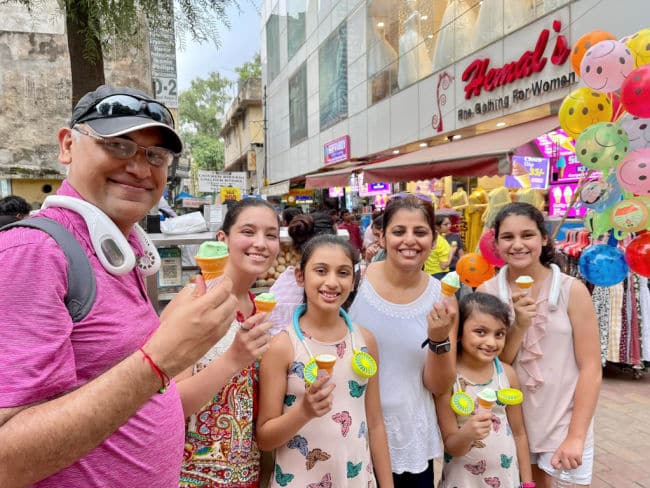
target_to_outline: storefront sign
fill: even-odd
[[[380,182],[376,183],[370,183],[361,185],[359,192],[360,197],[375,196],[373,195],[387,194],[391,193],[390,183],[383,183]]]
[[[329,190],[329,197],[332,198],[336,198],[343,197],[344,195],[344,188],[342,187],[330,187]]]
[[[474,60],[464,71],[462,75],[462,81],[467,83],[464,88],[466,100],[480,95],[483,88],[489,92],[498,87],[512,83],[517,80],[529,77],[533,74],[541,72],[546,65],[548,58],[544,55],[551,32],[547,29],[543,29],[538,38],[533,51],[528,50],[523,53],[519,59],[497,68],[489,68],[491,58],[482,58]],[[558,35],[551,56],[551,63],[555,65],[564,65],[570,53],[568,41],[564,35]],[[553,23],[553,29],[558,34],[561,29],[561,22],[556,19]]]
[[[220,191],[221,201],[222,202],[230,200],[238,201],[242,199],[242,193],[240,188],[234,187],[221,187]]]
[[[569,206],[574,193],[578,187],[578,183],[566,183],[568,184],[551,185],[549,192],[549,216],[554,217],[563,217],[565,214],[569,217],[584,217],[586,214],[586,207],[577,205]]]
[[[326,166],[349,160],[350,158],[350,136],[347,135],[328,142],[324,146],[324,165]]]
[[[513,174],[505,176],[505,186],[509,188],[529,188],[542,190],[548,188],[548,178],[549,160],[546,158],[539,158],[524,156],[512,156],[513,166]]]

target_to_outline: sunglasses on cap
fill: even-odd
[[[427,203],[431,203],[432,201],[431,197],[425,194],[417,192],[414,193],[410,192],[400,192],[400,193],[393,194],[391,198],[395,198],[402,199],[412,196],[422,201]]]
[[[128,95],[112,95],[101,100],[91,107],[84,113],[76,119],[72,121],[72,126],[86,121],[104,118],[131,116],[145,116],[157,122],[163,123],[173,129],[175,127],[173,115],[165,106],[157,102],[144,100]]]

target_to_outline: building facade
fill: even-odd
[[[239,85],[237,95],[232,102],[224,118],[220,135],[224,141],[224,171],[247,172],[249,187],[259,188],[263,185],[264,169],[264,132],[262,98],[262,84],[260,78],[249,78]]]
[[[265,0],[263,13],[262,38],[263,79],[267,92],[267,133],[268,180],[276,183],[334,168],[369,163],[432,147],[460,137],[466,138],[494,131],[495,137],[508,138],[508,132],[499,133],[500,128],[555,116],[562,99],[580,85],[569,60],[572,44],[584,34],[596,29],[609,31],[619,39],[648,26],[647,16],[633,14],[645,10],[644,0],[629,0],[623,3],[612,0],[327,0],[319,2]],[[544,123],[535,127],[543,132]]]

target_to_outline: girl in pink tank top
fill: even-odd
[[[506,345],[500,357],[504,362],[512,363],[521,384],[524,395],[523,411],[533,466],[533,476],[538,486],[549,486],[552,477],[557,477],[562,470],[568,472],[579,486],[590,486],[592,466],[583,464],[583,453],[593,450],[593,420],[601,382],[600,350],[597,318],[590,294],[583,283],[564,274],[552,262],[555,251],[541,212],[530,204],[519,202],[506,205],[495,218],[494,226],[497,249],[506,263],[497,276],[480,286],[478,290],[496,295],[511,306],[513,325],[508,331]],[[588,465],[587,455],[584,460]]]

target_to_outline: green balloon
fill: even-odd
[[[585,129],[576,141],[576,158],[588,169],[605,170],[609,168],[615,168],[622,160],[628,150],[629,144],[629,140],[627,132],[623,128],[616,124],[609,122],[600,122],[591,125]]]
[[[585,228],[590,232],[592,238],[595,239],[605,234],[613,228],[610,218],[611,211],[611,207],[599,213],[593,210],[589,210],[586,215],[584,221]]]

